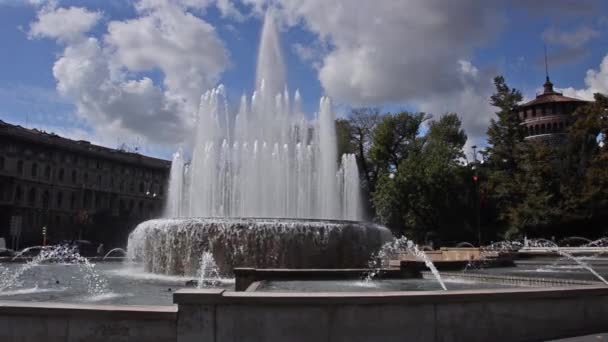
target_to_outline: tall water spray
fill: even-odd
[[[203,94],[199,108],[195,144],[190,165],[186,177],[183,156],[178,152],[174,157],[171,172],[166,217],[193,216],[216,217],[281,217],[361,220],[361,210],[358,169],[353,155],[342,157],[342,167],[338,168],[337,142],[335,128],[335,116],[330,98],[321,98],[316,120],[309,122],[301,111],[301,98],[298,91],[292,96],[286,88],[285,70],[279,36],[273,14],[270,10],[265,17],[257,65],[256,90],[250,98],[242,96],[237,114],[232,113],[229,108],[225,89],[222,85]]]
[[[201,98],[191,161],[186,162],[180,151],[173,158],[165,218],[143,222],[129,235],[128,259],[143,261],[147,270],[160,273],[200,275],[202,285],[208,277],[208,266],[224,275],[229,275],[234,267],[286,268],[364,268],[370,255],[393,237],[386,227],[360,222],[362,216],[358,169],[355,156],[348,154],[338,158],[335,118],[330,98],[321,98],[315,120],[309,121],[303,113],[301,95],[297,90],[291,95],[286,86],[285,70],[279,36],[272,12],[266,14],[259,51],[255,91],[251,97],[242,96],[237,113],[230,111],[225,88],[221,85],[204,93]]]

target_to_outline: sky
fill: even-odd
[[[321,96],[331,96],[338,117],[347,117],[350,109],[359,106],[376,106],[388,113],[403,110],[429,112],[436,118],[447,112],[459,113],[468,137],[466,152],[473,145],[484,146],[487,127],[495,112],[489,102],[493,77],[503,75],[510,86],[521,90],[526,99],[532,99],[540,90],[545,77],[544,50],[546,45],[551,81],[566,95],[590,100],[595,92],[608,93],[608,2],[601,0],[463,0],[455,1],[433,0],[92,0],[85,1],[0,0],[0,120],[113,147],[124,144],[138,148],[141,153],[167,158],[191,136],[200,95],[210,88],[225,84],[230,101],[236,107],[239,96],[253,92],[259,38],[265,12],[270,8],[276,13],[287,71],[288,89],[301,91],[305,111],[313,119]]]

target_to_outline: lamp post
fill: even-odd
[[[474,172],[473,177],[474,184],[475,188],[475,216],[478,239],[478,246],[481,247],[482,240],[481,236],[480,219],[480,199],[479,180],[477,167],[478,165],[476,156],[477,154],[477,145],[472,145],[473,153],[473,166],[472,168]]]

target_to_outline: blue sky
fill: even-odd
[[[460,114],[472,144],[483,144],[485,129],[493,114],[487,98],[492,91],[491,77],[503,74],[510,85],[523,91],[527,98],[532,98],[544,82],[543,45],[548,46],[551,80],[569,96],[590,97],[594,91],[608,92],[608,59],[602,69],[602,63],[608,52],[608,2],[588,0],[573,1],[557,0],[486,2],[463,0],[456,7],[437,0],[380,1],[262,0],[144,0],[34,1],[0,0],[0,120],[50,130],[75,138],[84,138],[113,147],[122,142],[141,145],[145,153],[166,157],[186,139],[198,94],[220,83],[225,83],[232,103],[243,93],[250,94],[254,89],[257,49],[265,8],[276,9],[280,24],[290,90],[300,89],[304,99],[304,109],[311,117],[317,109],[319,97],[326,94],[333,98],[338,116],[347,115],[350,106],[367,105],[379,106],[388,111],[403,109],[428,111],[437,115],[450,110]]]

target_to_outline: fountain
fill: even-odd
[[[90,263],[88,259],[83,257],[77,252],[73,246],[61,245],[55,246],[44,246],[44,248],[37,248],[41,251],[37,256],[23,265],[18,270],[14,271],[7,269],[0,269],[0,293],[12,288],[19,287],[23,277],[31,270],[44,263],[66,263],[76,266],[86,284],[86,288],[89,295],[94,296],[99,296],[108,292],[108,285],[107,280],[95,271],[95,266]]]
[[[229,274],[233,267],[329,268],[365,267],[368,257],[392,237],[385,227],[363,222],[359,177],[355,156],[348,154],[338,157],[333,107],[330,98],[322,97],[315,120],[309,121],[302,111],[301,96],[297,89],[293,96],[287,90],[282,52],[273,14],[270,10],[265,18],[259,52],[256,89],[250,98],[242,96],[237,114],[230,111],[225,88],[221,86],[202,94],[191,161],[187,162],[181,150],[173,156],[165,218],[143,222],[129,236],[128,257],[143,261],[147,270],[159,273],[196,275],[203,253],[211,253],[221,273]]]

